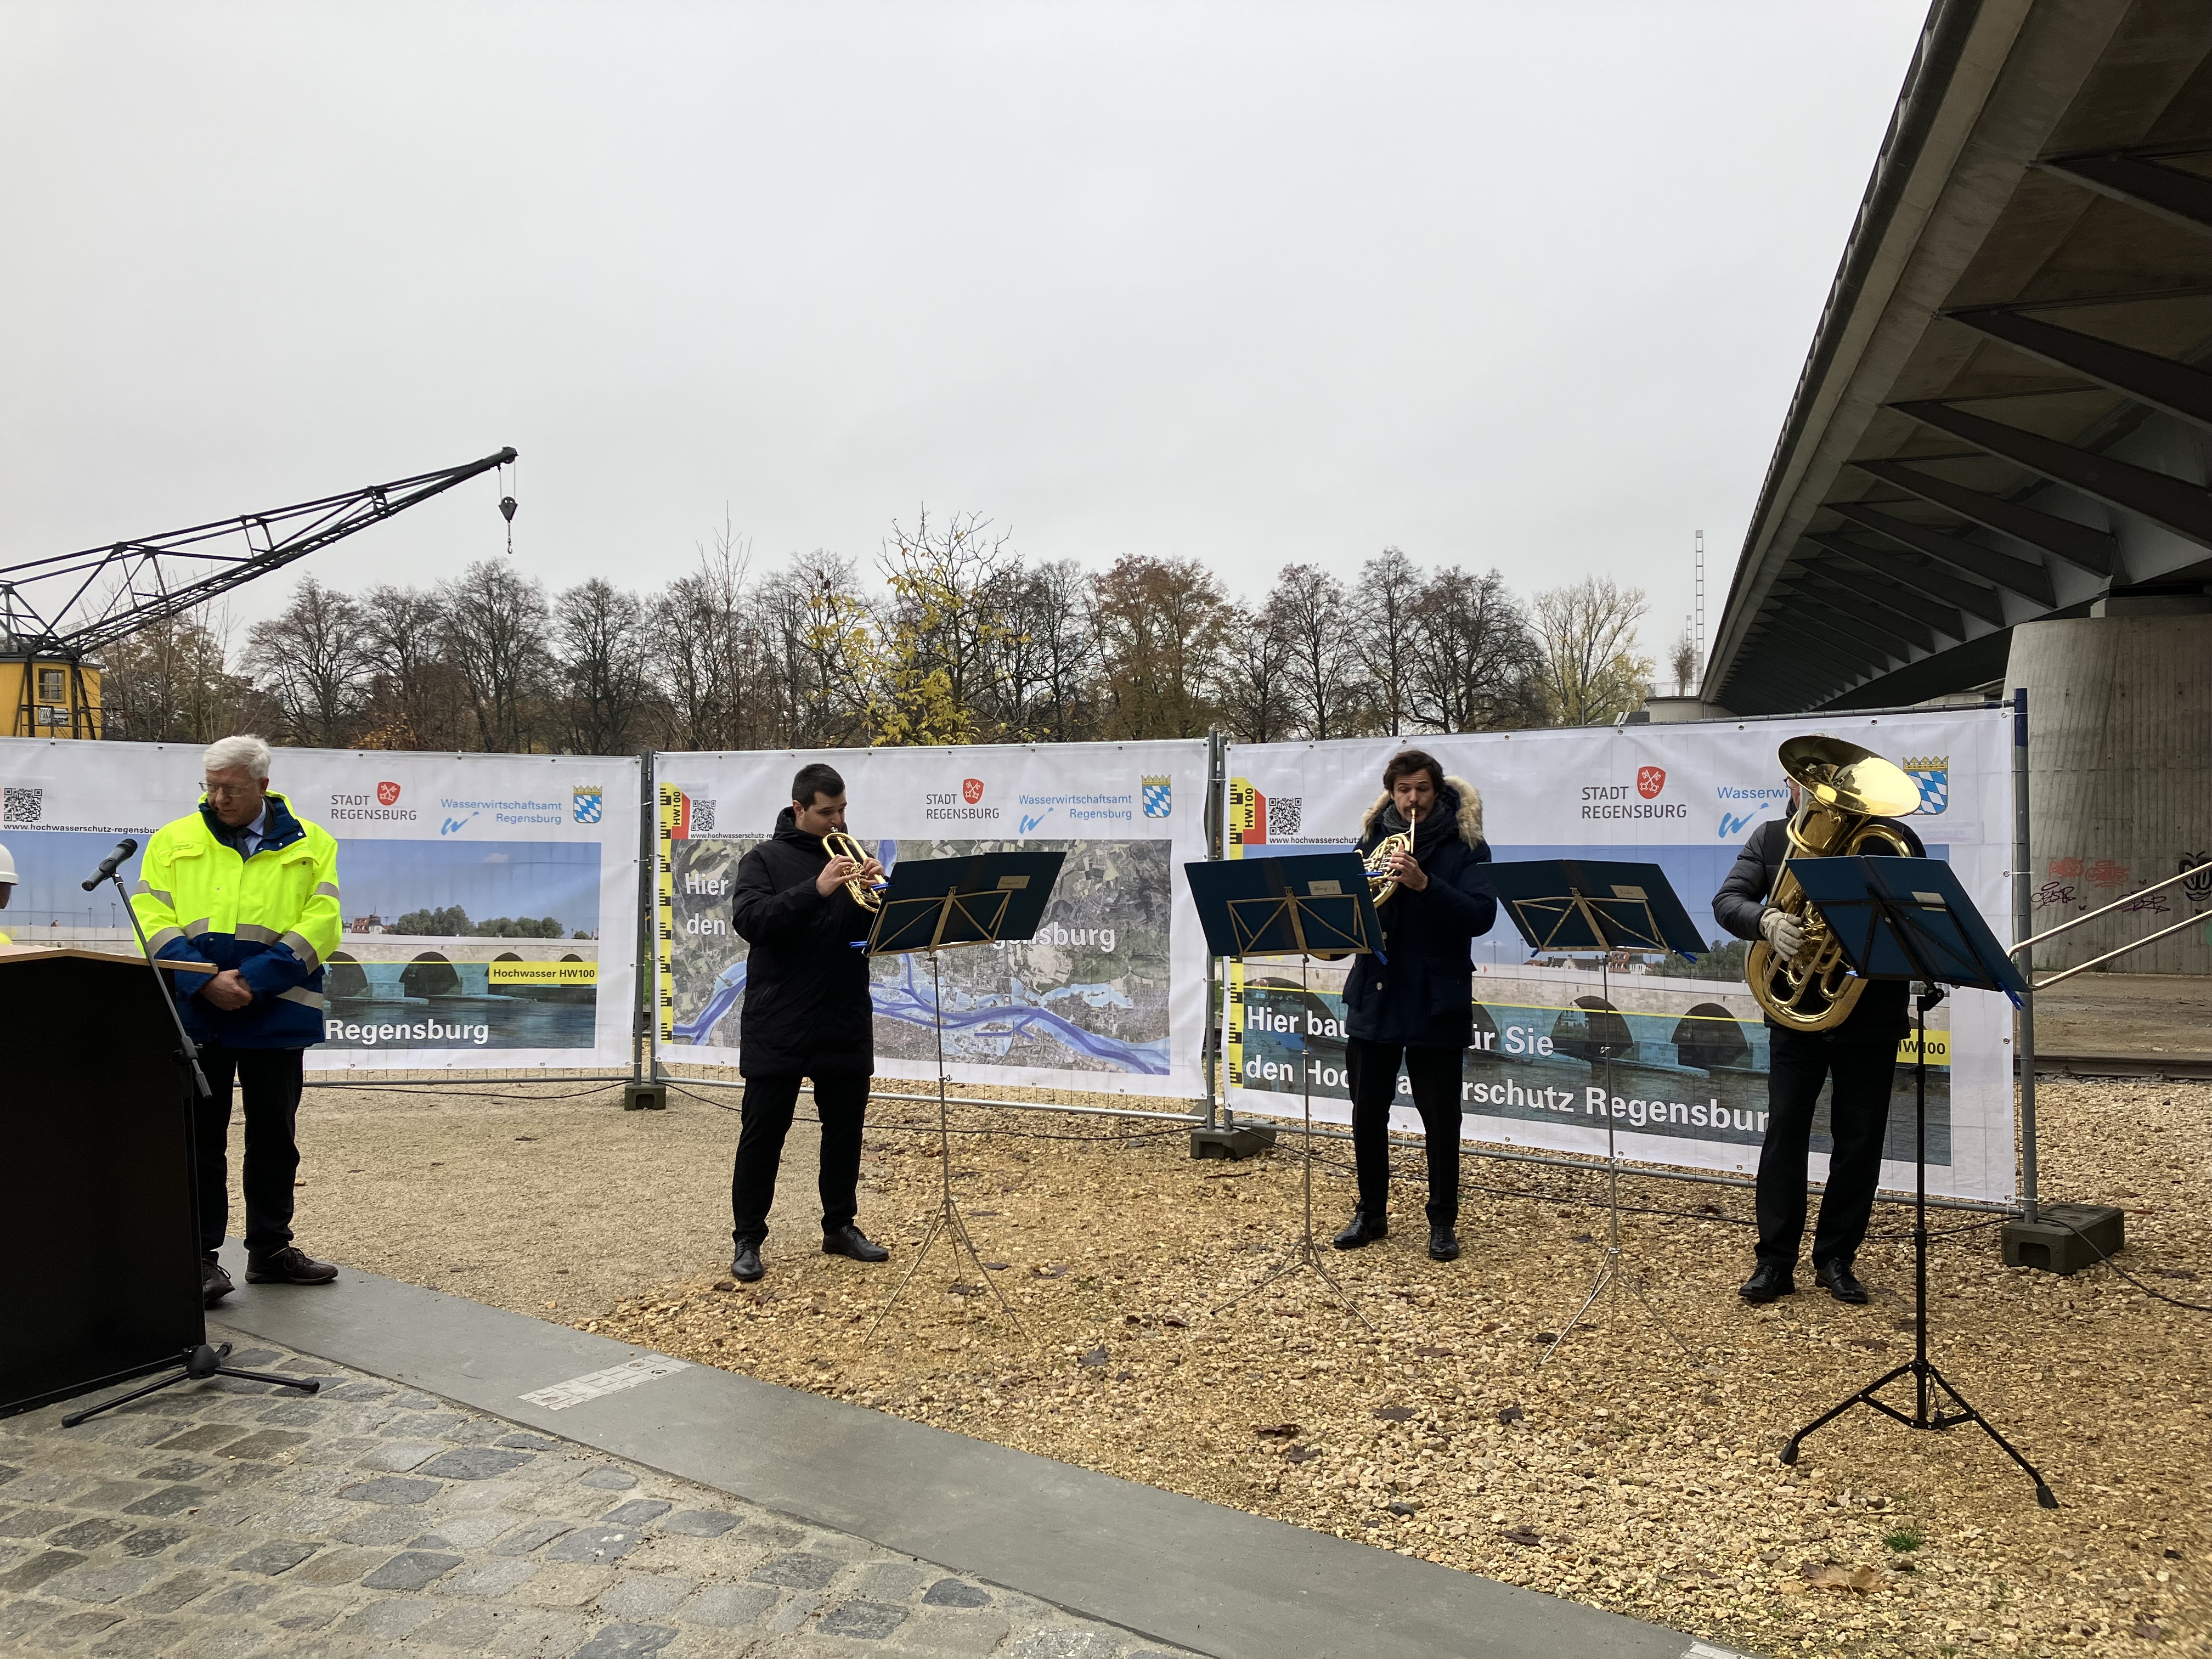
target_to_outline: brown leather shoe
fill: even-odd
[[[316,1261],[295,1247],[289,1245],[263,1259],[248,1258],[246,1277],[249,1283],[281,1283],[300,1285],[317,1285],[332,1282],[337,1276],[338,1270],[334,1265]]]

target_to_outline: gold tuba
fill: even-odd
[[[1399,884],[1390,872],[1391,860],[1399,852],[1412,855],[1419,812],[1410,811],[1407,815],[1407,831],[1386,836],[1369,853],[1363,862],[1369,883],[1370,902],[1378,908],[1394,895]]]
[[[1832,1030],[1848,1018],[1868,982],[1851,974],[1839,945],[1816,908],[1808,903],[1789,866],[1797,858],[1869,855],[1910,857],[1914,850],[1905,839],[1875,818],[1901,816],[1917,809],[1920,793],[1911,776],[1891,762],[1858,745],[1823,735],[1790,738],[1778,750],[1785,774],[1800,787],[1800,804],[1786,824],[1790,848],[1769,904],[1802,921],[1806,939],[1796,957],[1783,961],[1764,937],[1753,945],[1746,961],[1746,976],[1754,998],[1778,1025],[1808,1034]]]
[[[845,858],[865,866],[872,856],[856,839],[846,832],[832,830],[823,836],[824,849],[832,859]],[[875,883],[856,874],[843,883],[846,890],[856,903],[871,911],[881,908],[881,890],[888,883]]]

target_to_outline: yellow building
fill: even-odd
[[[96,664],[21,652],[0,653],[0,718],[9,736],[95,738],[101,735],[100,669]]]

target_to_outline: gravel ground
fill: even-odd
[[[872,1348],[865,1334],[929,1221],[943,1174],[919,1108],[878,1106],[867,1141],[861,1220],[898,1252],[889,1269],[864,1268],[813,1249],[811,1142],[795,1132],[762,1285],[731,1287],[726,1273],[727,1161],[736,1120],[697,1091],[657,1114],[622,1114],[617,1095],[556,1083],[486,1096],[318,1091],[303,1114],[302,1242],[341,1261],[1243,1509],[1410,1553],[1764,1652],[2212,1654],[2212,1603],[2200,1581],[2212,1538],[2207,1315],[2161,1304],[2105,1267],[2068,1279],[2002,1267],[1993,1227],[1947,1214],[1930,1274],[1936,1359],[2045,1472],[2063,1507],[2038,1510],[2028,1485],[1973,1428],[1918,1436],[1862,1409],[1814,1436],[1794,1472],[1773,1457],[1790,1430],[1910,1353],[1908,1212],[1885,1205],[1859,1268],[1878,1294],[1858,1310],[1811,1294],[1751,1310],[1732,1294],[1748,1263],[1747,1199],[1730,1189],[1635,1181],[1623,1238],[1657,1306],[1704,1362],[1692,1366],[1630,1299],[1601,1307],[1540,1373],[1534,1358],[1588,1286],[1605,1229],[1594,1178],[1470,1159],[1461,1262],[1428,1262],[1410,1188],[1389,1242],[1327,1261],[1380,1334],[1370,1336],[1305,1272],[1218,1315],[1210,1310],[1264,1276],[1297,1234],[1301,1165],[1288,1149],[1237,1166],[1190,1161],[1179,1130],[1119,1120],[961,1109],[951,1165],[976,1241],[1029,1335],[936,1251]],[[2045,1080],[2045,1195],[2124,1204],[2130,1273],[2162,1294],[2212,1302],[2212,1178],[2182,1140],[2212,1110],[2212,1086]],[[1316,1172],[1316,1227],[1331,1231],[1351,1201],[1340,1142]]]

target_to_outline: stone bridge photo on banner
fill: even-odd
[[[276,749],[270,787],[337,839],[342,942],[325,966],[325,1039],[306,1052],[310,1070],[629,1066],[634,1029],[641,773],[637,758]],[[112,889],[86,893],[80,883],[122,835],[144,841],[159,825],[192,811],[200,795],[200,745],[6,740],[7,840],[24,878],[5,916],[17,943],[70,943],[136,953],[138,944]]]

